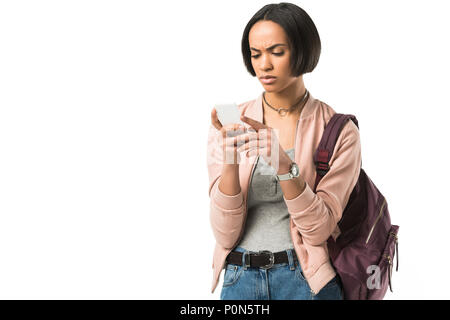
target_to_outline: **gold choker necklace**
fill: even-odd
[[[278,112],[280,116],[284,117],[287,113],[293,111],[294,107],[295,106],[299,103],[301,103],[306,100],[306,99],[309,95],[309,91],[305,89],[305,93],[301,99],[298,102],[294,103],[291,107],[287,108],[278,108],[278,109],[273,107],[266,101],[265,96],[265,92],[263,93],[263,97],[264,101],[269,107]]]

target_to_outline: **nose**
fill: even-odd
[[[270,59],[268,55],[265,54],[261,56],[261,61],[260,68],[265,71],[268,70],[272,69],[272,65]]]

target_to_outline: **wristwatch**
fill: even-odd
[[[283,181],[292,179],[299,176],[299,169],[298,165],[294,162],[292,162],[290,168],[289,172],[285,174],[278,175],[277,173],[276,177],[277,181]]]

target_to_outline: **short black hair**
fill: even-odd
[[[291,59],[290,63],[292,76],[296,77],[313,71],[319,60],[321,49],[321,43],[319,35],[315,25],[310,17],[303,9],[292,3],[282,2],[278,4],[268,4],[261,8],[249,21],[244,30],[241,45],[244,62],[248,71],[252,76],[256,76],[251,60],[251,54],[249,46],[249,34],[250,30],[255,23],[261,20],[270,20],[280,25],[284,30],[287,36],[291,50]]]

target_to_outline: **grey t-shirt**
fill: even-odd
[[[250,251],[268,250],[274,252],[282,251],[290,248],[294,248],[290,234],[290,216],[283,198],[283,193],[281,187],[275,177],[276,173],[274,168],[266,163],[263,157],[259,157],[252,177],[248,195],[248,208],[244,234],[238,246]],[[285,151],[293,161],[294,159],[294,148]]]

